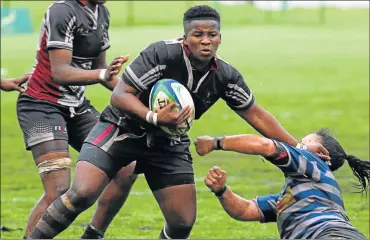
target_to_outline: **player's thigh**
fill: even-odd
[[[83,103],[81,107],[75,108],[76,114],[68,122],[67,127],[69,138],[69,143],[76,151],[80,151],[83,144],[88,135],[93,128],[98,122],[100,113],[87,101]]]
[[[68,141],[68,134],[66,130],[66,122],[62,108],[52,103],[45,101],[32,98],[25,94],[21,94],[17,102],[17,115],[20,126],[23,132],[25,145],[27,150],[29,150],[34,146],[48,141],[59,140],[63,140]],[[34,154],[35,160],[38,156]]]
[[[115,125],[107,122],[99,121],[93,128],[85,140],[79,155],[78,161],[86,161],[95,166],[104,172],[110,179],[114,178],[121,168],[126,166],[135,160],[130,152],[140,152],[140,149],[131,144],[128,139],[121,141],[115,141],[121,130]],[[128,168],[129,170],[133,168]]]
[[[196,216],[196,194],[194,180],[194,175],[192,163],[187,152],[182,153],[184,154],[177,154],[165,153],[161,156],[159,155],[146,161],[138,161],[138,171],[143,171],[149,186],[151,189],[169,225],[190,227],[194,224]]]

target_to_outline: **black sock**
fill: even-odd
[[[81,239],[103,239],[104,237],[104,233],[101,231],[97,229],[90,223],[89,223],[85,230],[85,231],[81,237]]]

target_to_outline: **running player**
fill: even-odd
[[[79,152],[83,142],[93,127],[98,121],[99,113],[84,96],[85,86],[100,83],[112,91],[117,82],[117,75],[120,71],[123,63],[128,60],[128,56],[115,58],[107,67],[106,60],[106,50],[110,47],[108,34],[109,22],[109,13],[102,0],[74,0],[72,1],[55,1],[48,9],[43,19],[37,51],[36,64],[28,83],[26,91],[20,95],[17,104],[17,112],[19,123],[24,134],[26,149],[32,152],[34,160],[39,172],[44,189],[44,193],[32,211],[28,223],[25,235],[27,237],[47,208],[53,201],[68,190],[70,183],[70,168],[71,162],[68,150],[68,144]],[[115,196],[125,199],[136,177],[133,172],[133,165],[127,168],[123,168],[117,175],[126,181],[122,184],[117,181],[112,181],[111,189],[121,189],[122,192],[106,190],[110,195],[103,196],[102,200],[107,201],[99,205],[97,215],[110,216],[112,210],[108,203],[114,203]]]
[[[370,173],[370,162],[361,160],[354,156],[346,154],[342,147],[329,133],[325,128],[315,133],[305,136],[301,142],[306,145],[303,150],[284,143],[253,135],[242,135],[222,137],[215,139],[207,136],[198,138],[195,143],[197,152],[202,156],[216,150],[233,151],[246,154],[261,155],[280,169],[285,174],[286,182],[280,193],[256,198],[252,200],[247,200],[232,192],[226,185],[226,172],[218,167],[211,168],[205,179],[205,183],[218,197],[223,208],[232,218],[243,221],[277,222],[277,224],[281,239],[366,239],[366,237],[353,226],[345,212],[341,190],[332,172],[342,167],[346,159],[354,174],[359,180],[362,191],[367,191],[369,187]],[[330,159],[321,159],[305,149],[315,152],[326,152],[322,145],[329,151]]]
[[[146,179],[165,217],[166,223],[160,234],[160,238],[173,238],[182,239],[188,237],[196,218],[196,196],[192,160],[189,150],[190,141],[187,135],[170,137],[159,129],[158,124],[173,127],[181,125],[193,109],[186,108],[176,113],[170,110],[175,106],[171,103],[156,114],[148,110],[148,99],[151,88],[158,80],[165,78],[175,79],[188,88],[194,100],[196,119],[200,118],[220,97],[239,115],[260,132],[266,136],[294,145],[298,143],[296,139],[287,133],[273,116],[256,103],[254,96],[241,75],[236,69],[216,56],[216,52],[221,41],[220,26],[220,17],[216,10],[208,6],[194,6],[185,12],[183,21],[184,27],[184,38],[180,40],[159,41],[148,46],[126,69],[111,98],[111,104],[103,111],[100,122],[96,125],[87,138],[82,148],[76,168],[74,181],[69,191],[55,201],[50,207],[31,235],[32,238],[52,238],[69,226],[78,215],[93,204],[109,181],[121,167],[137,159],[136,173],[145,173]],[[90,181],[84,181],[88,177]]]

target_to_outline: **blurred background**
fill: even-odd
[[[257,103],[272,113],[288,131],[298,139],[323,127],[330,128],[346,151],[363,159],[369,159],[369,1],[106,1],[111,15],[110,41],[112,47],[108,50],[107,61],[118,55],[131,54],[131,60],[149,44],[155,41],[183,36],[182,19],[185,9],[197,4],[209,4],[221,13],[222,43],[219,49],[219,55],[239,70],[254,93]],[[242,223],[229,218],[216,199],[203,184],[203,177],[213,165],[220,166],[228,172],[228,184],[234,191],[248,199],[279,192],[284,182],[282,174],[259,157],[244,156],[237,154],[218,152],[203,158],[198,157],[192,148],[198,196],[198,216],[191,238],[278,238],[276,224]],[[1,238],[21,238],[31,209],[42,193],[42,186],[30,153],[24,150],[23,136],[18,124],[16,114],[17,93],[1,93]],[[52,1],[1,1],[1,76],[7,78],[16,77],[30,71],[34,62],[40,25],[45,12]],[[107,231],[106,238],[156,238],[163,226],[164,220],[144,178],[140,176],[134,187],[128,200]],[[188,133],[192,139],[201,135],[219,136],[228,134],[257,133],[229,109],[224,102],[220,101],[196,123]],[[356,192],[352,186],[355,180],[348,165],[334,174],[342,188],[346,210],[353,224],[369,238],[369,198]],[[110,92],[99,85],[88,86],[86,94],[98,110],[103,110],[110,100]],[[71,227],[61,234],[58,238],[79,238],[95,207],[79,216]],[[74,164],[78,154],[71,149]]]

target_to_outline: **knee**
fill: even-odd
[[[88,208],[93,205],[98,197],[98,194],[92,189],[83,188],[79,188],[73,187],[68,190],[66,194],[69,200],[73,205],[76,209],[78,209],[82,211],[87,209]]]
[[[187,214],[189,215],[179,217],[179,218],[172,220],[167,221],[167,223],[168,227],[178,229],[188,230],[190,231],[194,225],[196,220],[196,215],[194,214]]]
[[[56,186],[52,191],[45,191],[43,198],[47,203],[49,206],[53,202],[59,197],[67,192],[69,188],[69,186],[59,185],[60,186]]]

